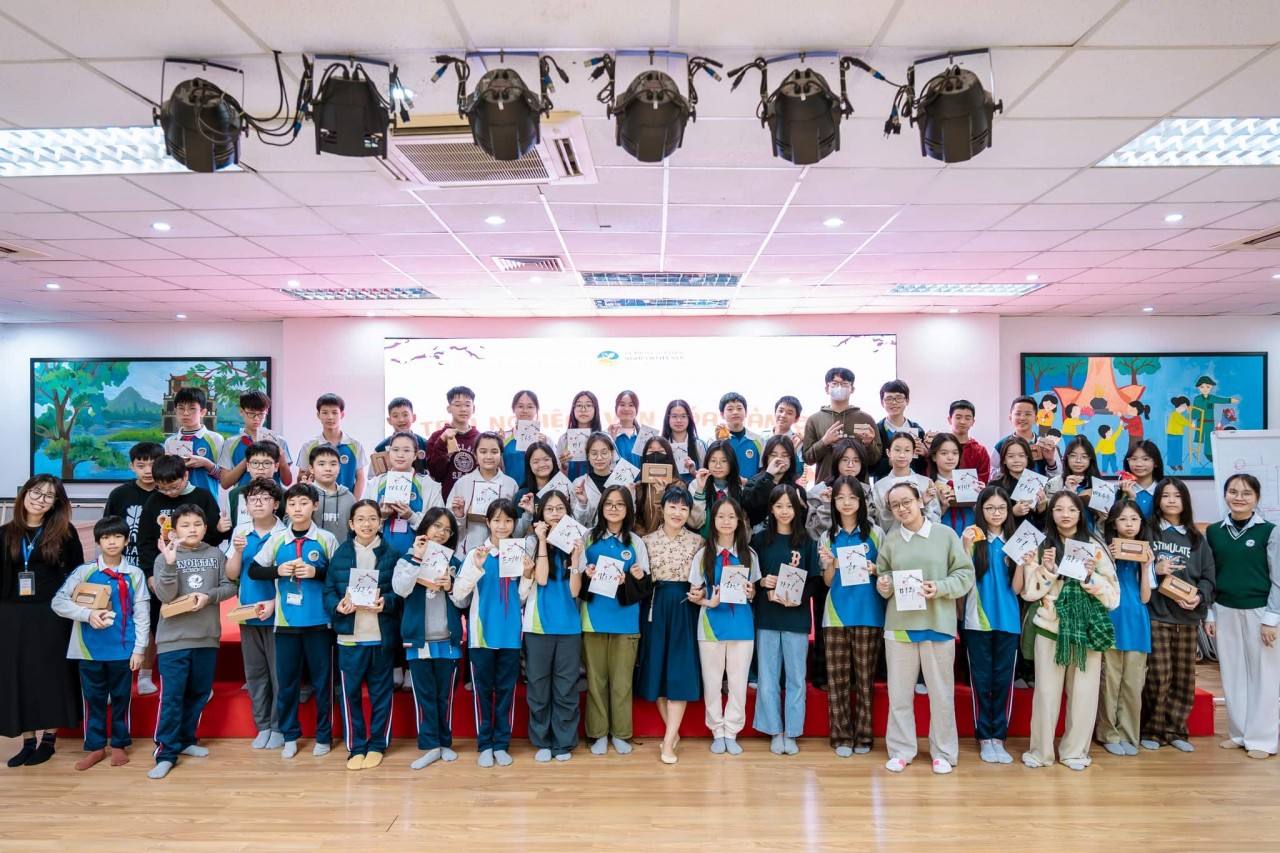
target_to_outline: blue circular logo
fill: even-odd
[[[607,364],[618,361],[619,355],[616,351],[609,350],[599,352],[596,359],[601,363]]]

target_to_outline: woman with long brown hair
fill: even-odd
[[[21,488],[15,500],[13,520],[0,528],[0,737],[23,737],[23,749],[7,762],[10,767],[40,765],[54,754],[58,728],[78,728],[82,717],[76,663],[65,658],[72,624],[52,611],[51,600],[72,571],[84,562],[83,546],[71,522],[71,506],[60,480],[44,473],[30,478]]]

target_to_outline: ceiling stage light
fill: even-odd
[[[976,73],[953,65],[926,82],[918,101],[912,121],[919,127],[922,155],[947,163],[965,162],[992,145],[992,118],[995,112],[1003,112],[1003,102],[996,103],[984,89]]]
[[[704,57],[653,51],[648,54],[651,62],[656,56],[685,58],[688,81],[688,95],[682,94],[672,76],[662,71],[651,68],[639,73],[619,99],[615,97],[615,56],[608,54],[591,58],[583,63],[589,67],[595,66],[591,80],[607,74],[607,82],[597,97],[606,107],[606,115],[616,120],[616,144],[640,162],[653,163],[662,162],[682,146],[685,130],[689,121],[696,121],[697,94],[694,85],[694,75],[700,70],[717,80],[722,79],[715,69],[723,66],[720,62]]]
[[[466,83],[471,69],[465,59],[442,55],[434,58],[442,64],[431,79],[435,83],[451,65],[458,78],[458,115],[468,121],[475,144],[490,157],[500,161],[515,161],[527,154],[540,140],[540,118],[550,114],[553,106],[547,93],[555,91],[550,76],[552,66],[564,82],[568,82],[568,76],[551,57],[539,56],[540,88],[536,91],[530,89],[517,71],[509,68],[499,68],[487,71],[481,78],[470,96],[466,92]]]
[[[840,121],[854,113],[846,94],[845,73],[849,66],[842,62],[840,66],[841,94],[834,92],[823,76],[810,68],[797,69],[788,74],[774,92],[768,92],[767,71],[769,60],[759,58],[728,73],[734,79],[733,88],[737,87],[751,68],[757,68],[761,72],[760,101],[756,116],[770,129],[773,155],[798,165],[810,165],[818,162],[840,149]]]
[[[192,171],[210,173],[238,163],[243,112],[238,102],[213,83],[199,77],[178,83],[168,100],[164,101],[155,114],[155,120],[163,130],[167,154]]]

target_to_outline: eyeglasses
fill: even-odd
[[[27,497],[34,503],[41,504],[51,504],[55,502],[57,498],[56,494],[50,492],[38,491],[33,490],[27,493]]]
[[[242,410],[242,414],[245,419],[260,419],[265,417],[266,413],[265,411],[253,410]]]
[[[603,504],[604,509],[619,510],[625,510],[626,506],[625,503],[617,502],[607,502]]]
[[[1001,505],[997,506],[993,505],[991,506],[984,507],[984,512],[994,514],[1006,514],[1008,511],[1008,507]]]
[[[273,499],[268,496],[262,495],[254,495],[245,499],[249,505],[266,505],[272,502]]]
[[[882,403],[891,403],[895,404],[900,403],[905,403],[907,399],[905,396],[898,394],[889,394],[882,397]]]
[[[590,459],[607,459],[612,457],[612,452],[607,450],[596,451],[594,450],[587,455]]]
[[[257,470],[266,470],[272,468],[276,463],[270,460],[259,460],[257,461],[251,461],[246,463],[246,467]]]
[[[844,381],[833,381],[827,384],[832,388],[846,388],[850,389],[853,387],[851,383]]]
[[[895,513],[915,506],[916,502],[908,500],[910,501],[902,501],[890,503],[888,506]]]
[[[1228,498],[1236,498],[1245,499],[1257,497],[1257,493],[1251,490],[1244,490],[1242,491],[1232,490],[1225,493]]]

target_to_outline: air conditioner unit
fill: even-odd
[[[541,122],[541,141],[523,157],[514,161],[497,161],[485,154],[474,142],[469,126],[454,115],[417,116],[395,128],[389,141],[387,160],[376,160],[403,189],[529,184],[593,184],[597,180],[580,114],[565,112],[554,112]]]

